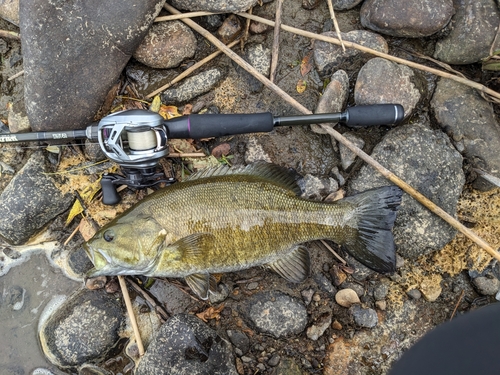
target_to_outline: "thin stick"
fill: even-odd
[[[203,153],[170,153],[166,156],[170,157],[175,158],[173,157],[188,158],[204,157],[208,156]]]
[[[21,71],[15,74],[8,78],[8,81],[14,80],[14,79],[19,77],[20,76],[24,74],[24,70],[21,70]]]
[[[500,99],[500,93],[490,89],[479,83],[433,68],[397,57],[378,51],[369,48],[349,41],[343,41],[344,45],[350,48],[354,48],[358,50],[402,64],[446,78],[451,79],[476,89],[487,94]],[[282,24],[281,27],[284,30],[313,39],[319,40],[338,45],[342,43],[336,38],[316,34]],[[245,13],[237,13],[237,15],[248,18],[274,27],[274,22],[254,15],[249,15]]]
[[[70,235],[63,244],[63,246],[66,246],[76,234],[80,228],[81,221],[77,227],[76,225],[76,227]]]
[[[20,34],[12,31],[4,30],[0,30],[0,37],[9,39],[16,40],[21,41]]]
[[[130,299],[127,287],[124,280],[123,276],[119,275],[118,274],[118,278],[121,289],[127,310],[133,329],[137,344],[140,357],[144,356],[144,348],[140,334],[135,316]]]
[[[166,310],[161,306],[157,304],[155,300],[145,291],[136,283],[132,280],[128,279],[128,283],[150,303],[154,308],[157,313],[163,321],[167,321],[170,316]]]
[[[424,206],[447,222],[456,229],[460,231],[496,259],[500,260],[500,254],[495,251],[490,245],[471,230],[463,225],[408,184],[391,172],[336,131],[326,126],[321,125],[325,130],[338,141],[343,144],[363,160],[389,180],[406,192]],[[312,114],[312,112],[303,106],[280,88],[271,82],[254,68],[199,25],[189,19],[184,19],[185,23],[213,43],[232,59],[280,97],[304,114]],[[164,4],[165,9],[174,14],[180,12],[168,4]]]
[[[199,11],[197,12],[192,12],[173,15],[157,17],[154,21],[155,22],[160,22],[176,20],[186,18],[193,18],[197,17],[206,16],[217,14],[221,14],[219,13],[215,13],[203,11]]]
[[[324,240],[320,240],[321,243],[336,257],[339,261],[345,265],[348,263],[343,259],[343,258],[339,256],[335,250],[325,241]]]
[[[464,290],[462,290],[458,300],[450,317],[450,321],[452,320],[455,315],[461,301],[464,295]]]
[[[282,8],[283,0],[278,0],[276,6],[276,11],[274,31],[273,39],[272,54],[271,60],[270,77],[270,81],[274,83],[276,71],[278,63],[279,53],[279,48],[280,30],[281,20]]]
[[[251,21],[250,19],[246,19],[244,36],[241,38],[241,42],[240,47],[242,51],[248,38],[249,30]],[[253,7],[252,7],[248,10],[248,14],[252,14],[253,10]]]
[[[189,75],[197,69],[216,57],[222,53],[222,51],[218,50],[203,59],[184,71],[172,80],[172,81],[149,94],[144,98],[149,99],[160,93],[173,85]],[[228,48],[231,48],[239,42],[239,40],[235,40],[227,45]]]
[[[327,0],[328,5],[331,19],[332,19],[337,36],[341,44],[344,53],[346,50],[346,49],[342,39],[340,30],[334,11],[332,0]]]

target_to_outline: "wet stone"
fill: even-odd
[[[483,295],[490,296],[496,295],[499,291],[500,287],[500,280],[493,276],[480,276],[472,280],[473,284],[479,293]]]
[[[54,180],[46,173],[44,156],[42,152],[36,152],[30,158],[26,164],[9,183],[0,196],[0,210],[2,214],[0,218],[0,236],[10,243],[16,245],[22,244],[39,231],[50,221],[70,207],[73,197],[69,194],[63,195],[54,184]]]
[[[180,85],[175,88],[166,90],[161,96],[162,102],[173,104],[178,104],[186,102],[213,89],[222,79],[224,75],[222,71],[216,68],[214,68],[201,73],[192,77],[185,79]]]
[[[500,22],[500,14],[497,5],[494,0],[455,0],[456,12],[452,19],[452,24],[451,32],[444,38],[437,41],[435,49],[434,58],[450,64],[468,64],[477,62],[489,55],[490,49],[494,51],[500,48],[500,41],[495,39],[498,26]]]
[[[349,93],[349,78],[347,74],[344,70],[337,70],[331,77],[330,83],[328,84],[318,102],[315,112],[316,114],[323,113],[334,113],[341,112],[346,104]],[[328,134],[319,124],[311,124],[311,130],[316,133],[321,134]],[[322,124],[332,127],[336,125],[336,123],[329,123],[327,124]],[[332,138],[332,143],[336,142]]]
[[[93,268],[93,265],[91,261],[83,248],[84,247],[79,247],[70,252],[68,260],[68,265],[72,272],[79,276],[84,277],[89,270]]]
[[[220,40],[225,44],[229,43],[236,39],[242,29],[242,25],[241,22],[237,16],[232,14],[224,20],[222,24],[217,31],[217,35]]]
[[[62,368],[70,368],[101,359],[116,343],[119,338],[119,330],[124,320],[123,312],[120,300],[102,290],[91,290],[83,289],[73,295],[54,311],[47,319],[41,321],[39,335],[40,341],[45,354],[52,363]]]
[[[111,88],[115,84],[128,60],[144,38],[151,24],[162,8],[165,0],[130,0],[117,7],[115,2],[88,1],[83,4],[74,1],[50,2],[39,0],[20,1],[20,31],[23,50],[23,62],[26,111],[33,131],[72,129],[83,129],[92,121]]]
[[[435,131],[423,124],[407,124],[391,130],[373,150],[372,157],[452,215],[456,215],[457,202],[465,182],[465,178],[462,168],[462,157],[452,146],[447,136],[440,131]],[[439,250],[455,236],[456,231],[418,203],[404,193],[393,231],[398,251],[403,257],[413,259],[421,255],[426,254]],[[382,176],[376,175],[368,166],[363,166],[355,179],[350,182],[350,188],[354,191],[363,191],[368,189],[387,185],[389,183]]]
[[[333,297],[336,294],[337,290],[333,285],[329,278],[327,277],[322,273],[318,273],[314,275],[313,274],[313,278],[316,283],[320,289],[321,290],[326,293],[327,293]]]
[[[142,358],[135,372],[136,375],[157,375],[166,374],[191,375],[196,374],[237,375],[230,343],[221,338],[218,334],[199,319],[191,315],[180,314],[174,316],[161,326],[155,338],[150,344],[145,354]]]
[[[363,0],[333,0],[332,3],[334,10],[348,10],[353,8],[360,4]]]
[[[362,25],[377,32],[393,36],[415,38],[429,36],[443,29],[449,22],[454,13],[453,0],[434,1],[432,0],[417,0],[413,1],[399,0],[366,0],[361,7],[360,17]]]
[[[413,299],[416,300],[420,299],[422,297],[422,293],[417,289],[412,289],[407,292],[407,294],[408,296]]]
[[[274,353],[267,363],[268,365],[272,367],[276,367],[280,362],[281,358],[280,355]]]
[[[275,291],[259,293],[251,297],[246,303],[246,307],[242,312],[255,328],[261,332],[270,334],[277,338],[300,334],[305,329],[307,322],[307,312],[303,304],[298,300],[283,293]]]
[[[358,305],[354,305],[349,309],[355,321],[359,326],[367,328],[371,328],[375,327],[378,323],[378,316],[375,310],[368,308],[364,308]]]
[[[496,118],[492,104],[483,99],[474,89],[448,79],[440,79],[437,84],[431,103],[435,117],[440,126],[450,137],[455,144],[460,142],[463,146],[463,154],[474,167],[482,169],[500,179],[500,157],[498,151],[500,147],[500,128]],[[474,184],[475,188],[483,190],[492,189],[493,185],[478,177]]]
[[[341,46],[317,40],[314,44],[314,60],[320,76],[326,76],[332,74],[333,71],[336,71],[339,66],[348,59],[363,53],[351,47],[344,52]],[[361,30],[357,30],[346,33],[341,32],[342,39],[346,41],[353,42],[369,48],[374,49],[380,52],[388,53],[388,47],[387,43],[383,37],[372,32]],[[331,31],[320,34],[330,37],[336,38],[336,33]]]
[[[152,68],[163,69],[172,68],[178,66],[183,60],[193,57],[196,51],[197,43],[196,38],[192,30],[181,21],[176,20],[172,21],[154,23],[146,36],[134,53],[133,57],[140,62]]]
[[[226,332],[231,343],[237,348],[241,350],[243,354],[247,353],[250,347],[250,341],[246,334],[243,332],[236,330],[227,330]]]
[[[420,99],[421,95],[413,82],[415,75],[412,69],[404,65],[398,64],[382,58],[377,57],[369,60],[359,71],[355,87],[355,92],[354,96],[357,105],[365,105],[387,103],[397,103],[402,105],[405,113],[405,117],[409,116],[415,108]]]
[[[176,8],[180,10],[199,11],[203,11],[224,13],[239,12],[243,12],[249,9],[257,3],[257,0],[172,0],[170,3]]]
[[[385,299],[389,291],[389,287],[387,284],[383,283],[380,283],[376,285],[373,292],[373,296],[376,301],[379,301]]]
[[[302,191],[302,197],[309,199],[316,200],[322,200],[330,194],[338,190],[339,186],[336,180],[330,177],[328,178],[321,178],[307,174],[304,178],[298,181],[298,184]]]

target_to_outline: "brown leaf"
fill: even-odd
[[[182,114],[183,115],[190,115],[192,111],[193,105],[191,104],[186,104],[184,107]]]
[[[83,217],[79,225],[79,229],[80,233],[84,239],[86,241],[90,240],[94,235],[96,232],[95,228],[93,226],[88,219],[84,218]]]
[[[196,314],[198,318],[199,318],[205,322],[209,322],[207,321],[213,319],[219,320],[220,318],[220,312],[225,308],[224,304],[222,304],[218,307],[215,307],[211,306],[203,312]]]
[[[307,86],[307,81],[305,80],[300,79],[297,84],[296,89],[299,94],[301,94],[306,90]]]
[[[174,106],[167,106],[162,104],[160,107],[159,112],[158,112],[163,118],[168,119],[172,119],[172,118],[181,116],[178,111],[178,108]]]
[[[305,55],[301,62],[300,67],[300,72],[302,76],[304,76],[311,71],[311,70],[313,66],[313,61],[312,57],[313,51],[311,51],[306,55]]]
[[[219,158],[224,155],[225,156],[229,154],[231,146],[227,143],[223,143],[221,144],[220,144],[213,149],[211,153],[214,157]]]

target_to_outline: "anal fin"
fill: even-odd
[[[296,247],[288,254],[277,260],[272,263],[267,264],[268,267],[290,282],[299,283],[304,281],[310,275],[310,258],[308,250],[305,246],[300,245]]]

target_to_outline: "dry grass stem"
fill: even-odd
[[[24,74],[24,70],[21,70],[21,71],[9,77],[8,76],[8,81],[14,80],[15,79],[23,75]]]
[[[208,156],[203,153],[169,153],[168,156],[169,157],[189,158],[204,157]]]
[[[332,19],[336,33],[342,47],[344,53],[346,50],[346,49],[342,39],[340,30],[334,11],[332,0],[327,0],[328,5],[331,19]]]
[[[222,51],[218,50],[198,62],[180,74],[170,82],[151,93],[144,98],[148,99],[152,98],[165,90],[189,75],[199,68],[213,59],[222,53]],[[227,45],[228,48],[231,48],[239,42],[239,40],[235,40]]]
[[[479,83],[433,68],[417,63],[400,58],[378,51],[369,48],[349,41],[344,41],[345,46],[349,48],[354,48],[363,52],[371,54],[401,64],[420,70],[428,72],[441,77],[451,79],[476,89],[481,92],[491,96],[500,100],[500,93],[490,89]],[[338,45],[342,44],[337,38],[329,37],[317,34],[282,24],[281,27],[283,30],[287,31],[316,40],[319,40]],[[245,13],[236,13],[240,16],[250,18],[256,21],[272,26],[274,26],[274,22],[254,15],[249,15]]]
[[[325,241],[324,240],[320,240],[321,243],[336,257],[339,261],[345,265],[348,263],[343,259],[343,258],[339,256],[335,250]]]
[[[206,16],[217,14],[221,14],[220,13],[216,13],[203,11],[199,11],[197,12],[192,12],[173,15],[157,17],[154,21],[155,22],[160,22],[176,20],[187,18],[193,18],[197,17]]]
[[[462,290],[458,300],[450,317],[450,322],[453,319],[460,304],[460,302],[461,302],[465,292]]]
[[[0,30],[0,37],[3,38],[20,41],[21,40],[20,35],[21,34],[12,31],[4,30]]]
[[[161,319],[164,321],[168,320],[170,316],[166,310],[161,306],[156,303],[156,302],[147,292],[131,279],[127,279],[128,283],[132,286],[134,290],[141,294],[141,295],[155,310]]]
[[[246,18],[245,29],[245,31],[243,36],[241,39],[240,48],[242,52],[248,37],[251,19]],[[252,7],[248,10],[248,14],[252,14],[253,10],[253,7]]]
[[[140,334],[135,315],[132,306],[130,298],[126,284],[123,276],[119,275],[118,274],[118,278],[121,289],[126,307],[131,323],[137,343],[139,354],[141,357],[145,354],[144,348]]]
[[[283,0],[278,0],[276,6],[276,11],[274,31],[273,38],[272,52],[270,72],[270,81],[274,83],[279,56],[279,47],[280,31],[281,19]]]

